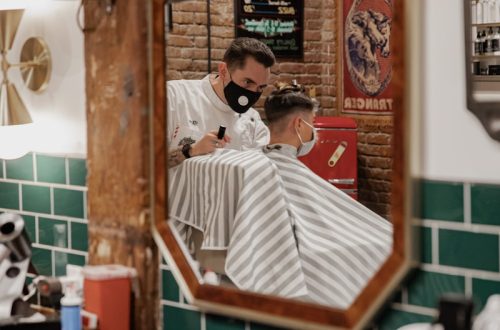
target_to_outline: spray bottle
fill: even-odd
[[[81,330],[82,326],[81,311],[82,299],[77,293],[77,289],[75,285],[68,285],[66,288],[65,294],[61,301],[61,330]]]

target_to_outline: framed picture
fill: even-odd
[[[251,37],[260,40],[271,48],[276,57],[283,58],[303,58],[303,26],[304,0],[275,1],[263,0],[235,0],[234,4],[235,12],[235,33],[236,37]]]
[[[338,85],[340,89],[338,101],[338,108],[344,113],[386,115],[392,114],[393,108],[393,102],[391,36],[391,30],[393,14],[393,0],[339,0],[338,23],[339,38],[338,53]]]

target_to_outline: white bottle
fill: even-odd
[[[496,19],[496,15],[495,11],[496,7],[496,0],[489,0],[488,4],[489,18],[489,23],[494,23]]]
[[[483,24],[490,23],[489,18],[490,20],[490,13],[489,8],[490,10],[489,1],[490,0],[483,0],[482,3],[483,20]]]
[[[500,330],[500,294],[495,294],[497,295],[492,295],[488,298],[487,303],[482,312],[478,315],[473,324],[473,330]]]
[[[500,0],[496,0],[495,3],[495,23],[500,23]]]
[[[472,0],[471,3],[471,22],[472,24],[476,24],[477,22],[477,4],[476,0]]]
[[[476,5],[476,20],[477,24],[481,24],[484,23],[483,6],[484,0],[479,0]]]

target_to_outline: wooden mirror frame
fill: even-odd
[[[394,135],[398,137],[393,139],[393,158],[391,212],[394,229],[394,241],[393,251],[381,268],[370,281],[348,309],[342,310],[316,304],[213,285],[201,284],[185,255],[182,247],[178,245],[173,231],[165,220],[167,215],[166,122],[166,47],[164,31],[164,0],[153,0],[153,45],[152,49],[153,93],[154,112],[152,116],[152,143],[154,152],[152,162],[154,167],[153,178],[154,185],[153,192],[153,236],[162,254],[167,260],[178,283],[189,302],[204,311],[275,325],[296,328],[360,328],[367,323],[409,270],[411,257],[409,213],[410,189],[408,170],[409,166],[409,141],[407,137],[409,133],[409,119],[406,112],[408,108],[409,81],[405,79],[405,64],[406,48],[411,42],[404,37],[409,35],[405,29],[404,19],[409,17],[409,7],[416,7],[408,0],[396,0],[392,34],[394,101],[395,109],[402,109],[394,113]]]

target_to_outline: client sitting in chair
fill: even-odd
[[[169,201],[169,216],[184,242],[191,246],[195,240],[195,258],[202,251],[210,253],[223,253],[223,269],[202,262],[202,266],[218,269],[218,273],[223,273],[240,289],[316,302],[339,308],[347,308],[385,261],[392,251],[392,224],[319,177],[297,159],[297,155],[306,155],[314,145],[316,134],[313,126],[314,104],[301,87],[295,84],[280,87],[269,96],[265,103],[265,111],[271,133],[271,143],[262,149],[247,151],[221,150],[216,154],[189,159],[181,165],[175,177],[170,178]]]

